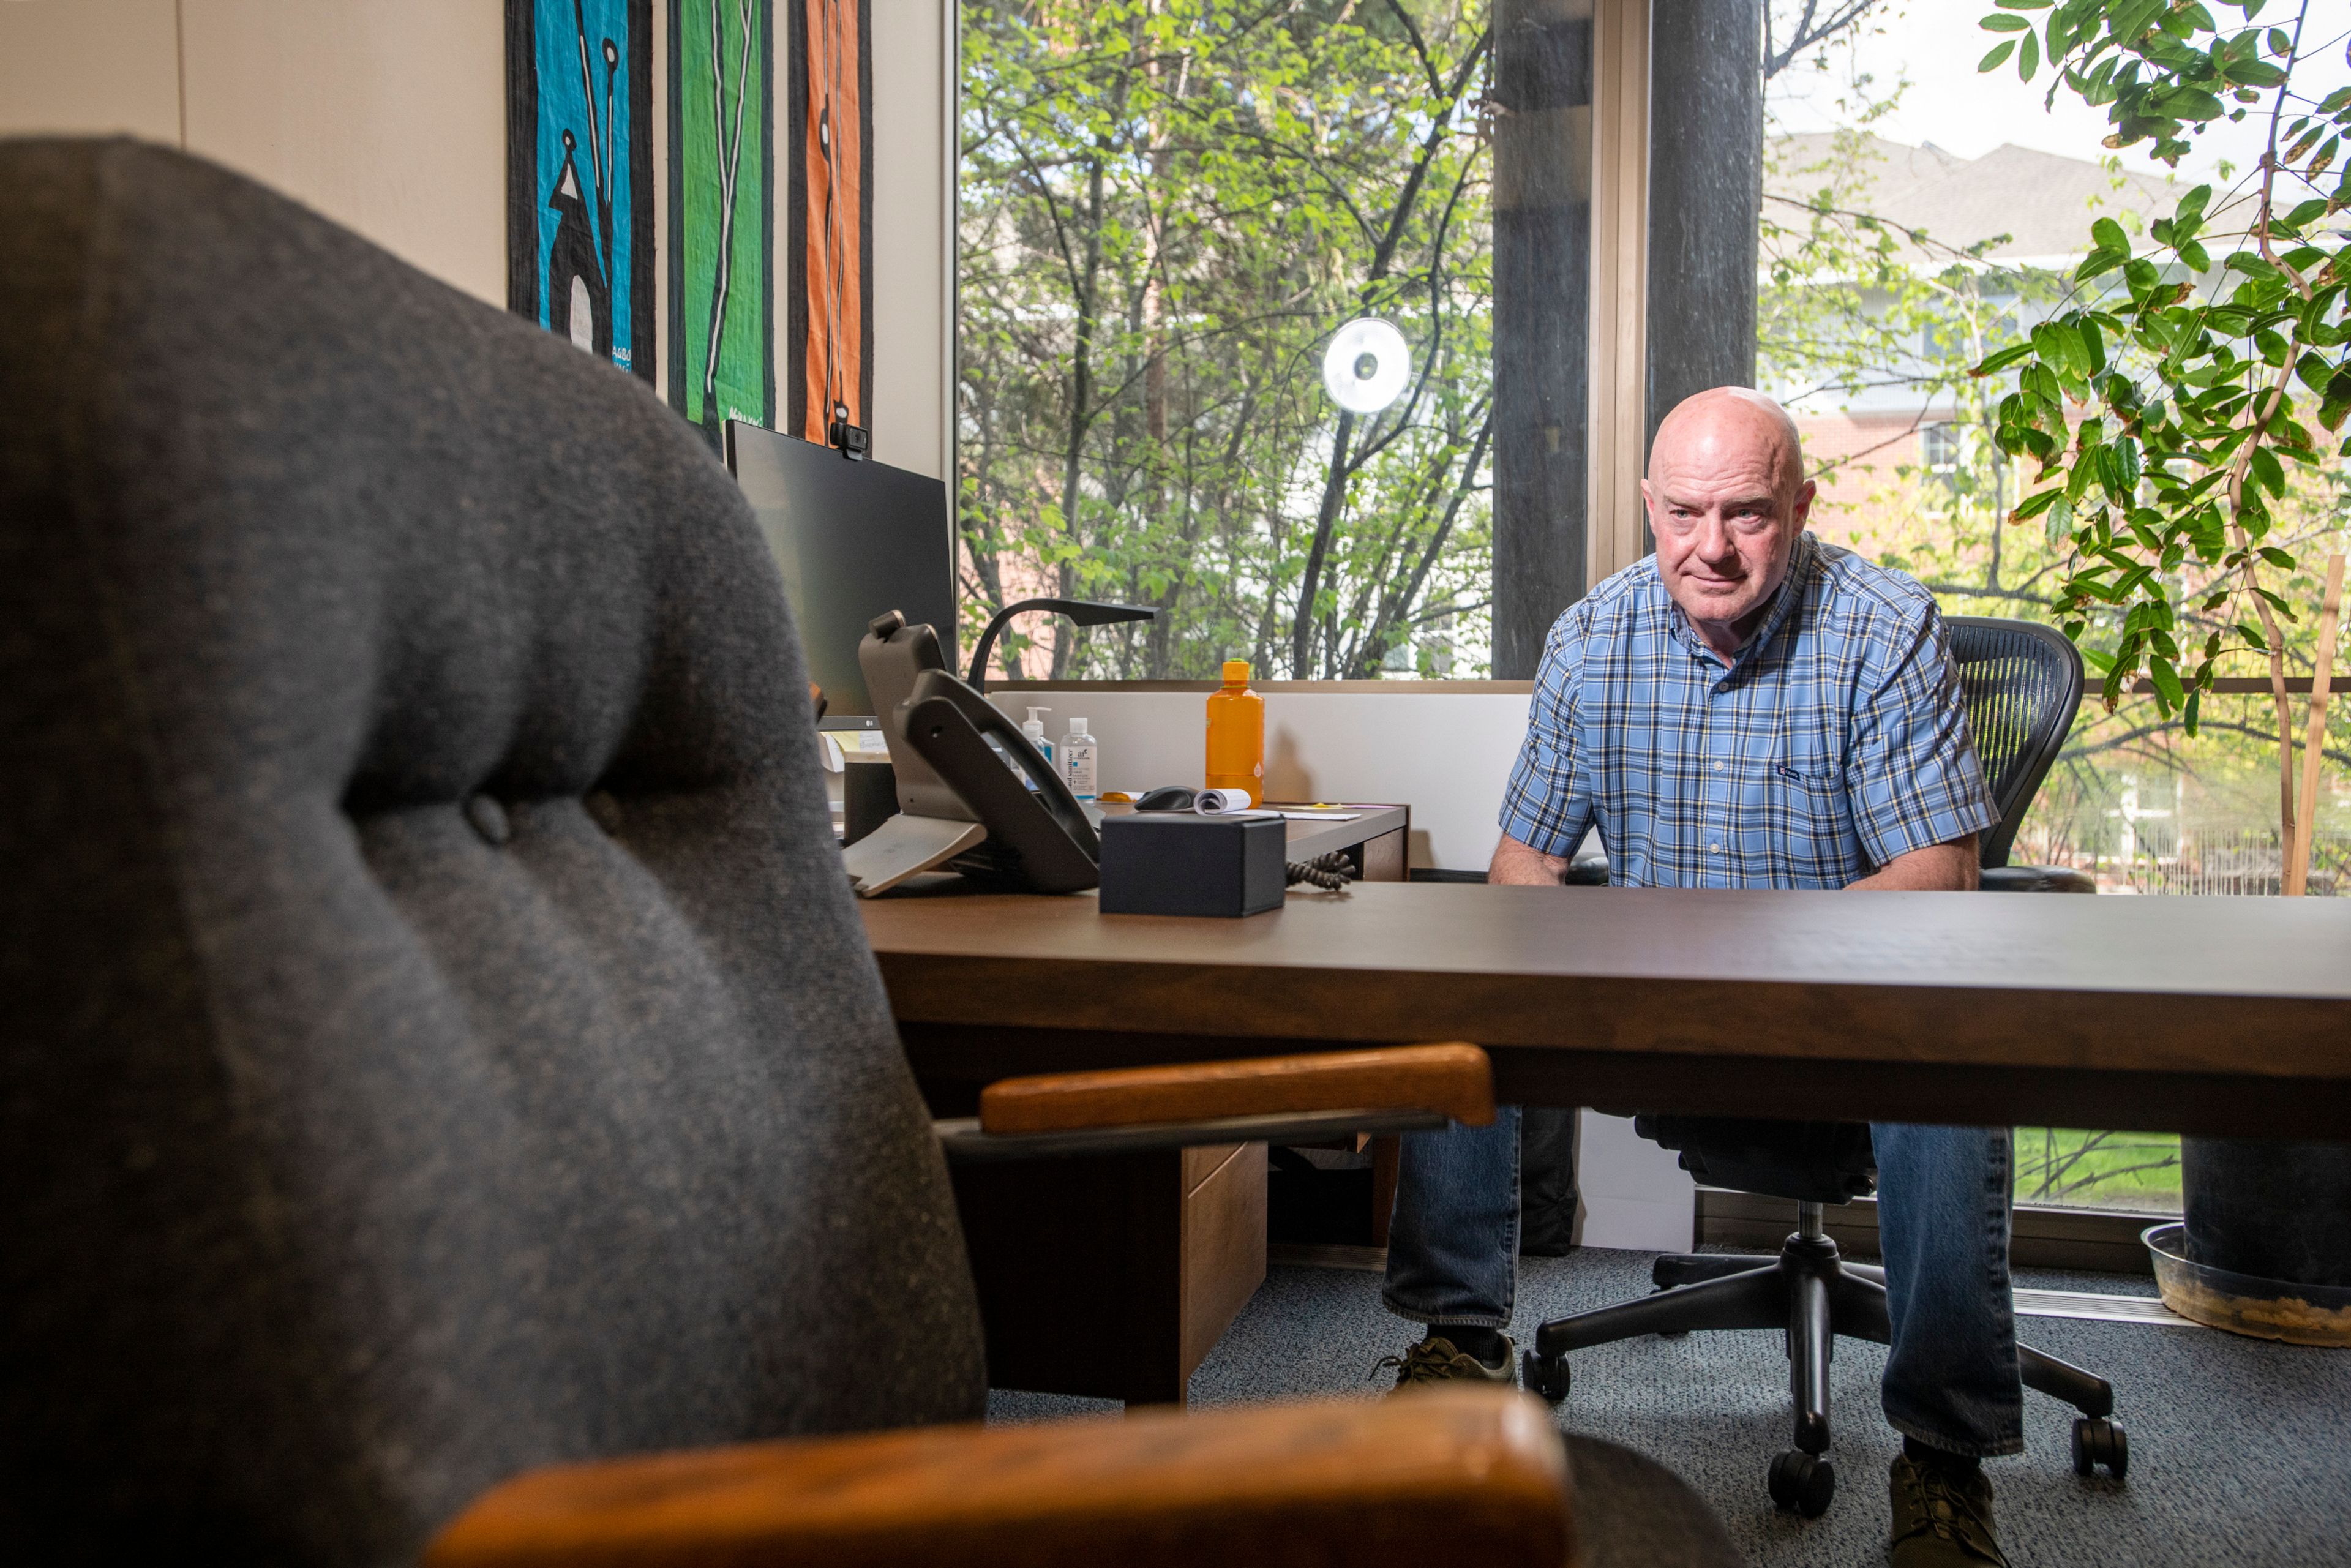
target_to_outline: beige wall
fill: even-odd
[[[331,216],[447,282],[501,307],[506,295],[503,0],[0,0],[0,133],[121,131],[175,144],[246,172]],[[950,0],[874,0],[875,452],[883,460],[936,476],[947,473],[947,83]]]
[[[180,141],[178,0],[0,0],[0,134],[47,132],[83,134],[127,133],[175,144]]]
[[[301,200],[454,285],[501,307],[506,301],[503,15],[496,0],[402,0],[398,5],[338,0],[182,0],[184,117],[188,149],[226,163]]]
[[[951,0],[871,0],[875,183],[873,237],[874,455],[880,460],[935,476],[947,477],[952,466],[949,367],[952,344],[952,123],[948,111],[955,9]]]

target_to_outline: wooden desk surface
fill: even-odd
[[[916,1071],[933,1082],[979,1082],[1011,1072],[1253,1054],[1349,1043],[1472,1040],[1494,1051],[1501,1092],[1524,1103],[2351,1137],[2351,901],[1527,888],[1409,883],[1359,886],[1342,896],[1293,893],[1282,910],[1241,921],[1100,915],[1092,898],[976,895],[868,901],[861,907]]]

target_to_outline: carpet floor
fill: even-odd
[[[2027,1393],[2025,1454],[1988,1462],[2003,1542],[2016,1568],[2081,1564],[2235,1568],[2239,1565],[2351,1564],[2351,1353],[2290,1347],[2201,1330],[2030,1317],[2020,1321],[2024,1340],[2111,1380],[2132,1452],[2127,1481],[2075,1478],[2069,1459],[2070,1406]],[[1707,1498],[1755,1568],[1841,1568],[1885,1562],[1888,1469],[1900,1442],[1877,1410],[1883,1348],[1840,1339],[1832,1375],[1838,1497],[1824,1518],[1808,1521],[1772,1510],[1762,1485],[1769,1458],[1789,1443],[1785,1358],[1773,1333],[1698,1333],[1676,1342],[1647,1338],[1577,1353],[1562,1426],[1639,1449],[1672,1468]],[[1337,1269],[1276,1268],[1191,1381],[1191,1401],[1201,1407],[1290,1397],[1377,1394],[1393,1375],[1374,1375],[1374,1361],[1402,1350],[1414,1333],[1380,1306],[1376,1274]],[[1588,1249],[1564,1259],[1523,1260],[1516,1330],[1523,1339],[1536,1322],[1646,1293],[1653,1254]],[[1105,1402],[999,1391],[990,1397],[992,1421],[1115,1411]],[[2020,1287],[2153,1295],[2151,1280],[2020,1270]]]

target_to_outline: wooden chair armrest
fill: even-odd
[[[989,1134],[1029,1134],[1148,1124],[1191,1122],[1238,1115],[1335,1111],[1423,1111],[1441,1113],[1467,1124],[1490,1124],[1495,1115],[1490,1062],[1480,1047],[1454,1043],[1030,1076],[1002,1080],[983,1089],[979,1102],[979,1128]]]
[[[775,1563],[799,1568],[896,1568],[911,1563],[998,1568],[1114,1564],[1121,1568],[1194,1568],[1217,1560],[1374,1568],[1562,1568],[1573,1559],[1572,1497],[1565,1454],[1547,1409],[1513,1389],[1434,1389],[1391,1400],[1264,1406],[1191,1416],[1180,1412],[996,1427],[954,1427],[827,1439],[782,1441],[530,1471],[486,1494],[444,1531],[425,1553],[425,1568],[632,1568]]]

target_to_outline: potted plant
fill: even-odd
[[[2191,736],[2219,663],[2240,650],[2265,656],[2277,719],[2282,863],[2294,865],[2298,821],[2284,627],[2296,614],[2279,589],[2299,563],[2269,532],[2292,470],[2317,471],[2351,455],[2341,435],[2351,401],[2346,305],[2351,259],[2340,214],[2351,199],[2351,87],[2314,101],[2293,89],[2310,5],[2283,5],[2264,23],[2265,0],[2001,0],[1981,26],[1998,38],[1979,68],[2052,73],[2051,99],[2064,91],[2108,110],[2111,150],[2147,144],[2154,158],[2175,166],[2209,123],[2266,118],[2266,151],[2235,190],[2194,186],[2137,247],[2116,222],[2099,219],[2064,308],[2031,327],[2029,340],[1986,358],[1975,373],[2015,378],[1998,409],[1997,444],[2039,470],[2011,521],[2037,519],[2072,551],[2057,618],[2077,642],[2095,627],[2104,645],[2085,653],[2102,673],[2108,708],[2145,674],[2163,715],[2179,714]],[[2150,1231],[2159,1278],[2175,1309],[2240,1331],[2320,1343],[2351,1343],[2351,1145],[2262,1140],[2183,1139],[2184,1226]],[[2191,559],[2219,573],[2192,602],[2182,593],[2180,568]],[[2185,1229],[2176,1251],[2162,1231]]]

